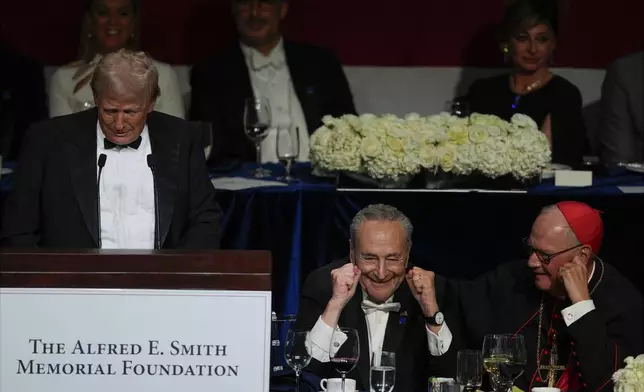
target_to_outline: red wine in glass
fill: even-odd
[[[356,365],[358,361],[357,357],[353,358],[349,357],[336,357],[330,360],[338,372],[341,373],[346,374],[353,370]]]

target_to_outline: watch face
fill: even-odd
[[[436,324],[440,325],[443,324],[444,320],[444,316],[443,316],[442,312],[437,312],[434,317]]]

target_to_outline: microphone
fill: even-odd
[[[147,156],[147,163],[152,172],[153,178],[154,195],[155,215],[155,249],[161,249],[161,244],[159,224],[160,224],[159,213],[159,206],[157,184],[155,172],[155,169],[157,165],[157,160],[155,155],[149,154]]]
[[[100,181],[103,169],[105,165],[107,158],[106,154],[102,153],[98,159],[98,165],[97,190],[97,227],[98,231],[97,233],[98,245],[98,249],[101,249],[102,245],[101,232],[101,215],[100,192]]]

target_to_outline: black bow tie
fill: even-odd
[[[126,148],[138,149],[142,141],[142,137],[140,135],[137,139],[128,144],[122,145],[116,144],[106,138],[104,138],[104,149],[108,150],[111,149],[116,149],[118,150]]]

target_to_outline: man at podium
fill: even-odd
[[[0,244],[4,247],[19,247],[133,249],[218,248],[220,239],[221,211],[214,198],[214,189],[208,177],[200,134],[187,121],[154,111],[155,102],[161,93],[158,86],[158,72],[149,56],[144,53],[123,50],[104,56],[96,66],[91,85],[97,107],[77,113],[51,119],[33,126],[28,133],[20,158],[13,191],[6,202]]]

